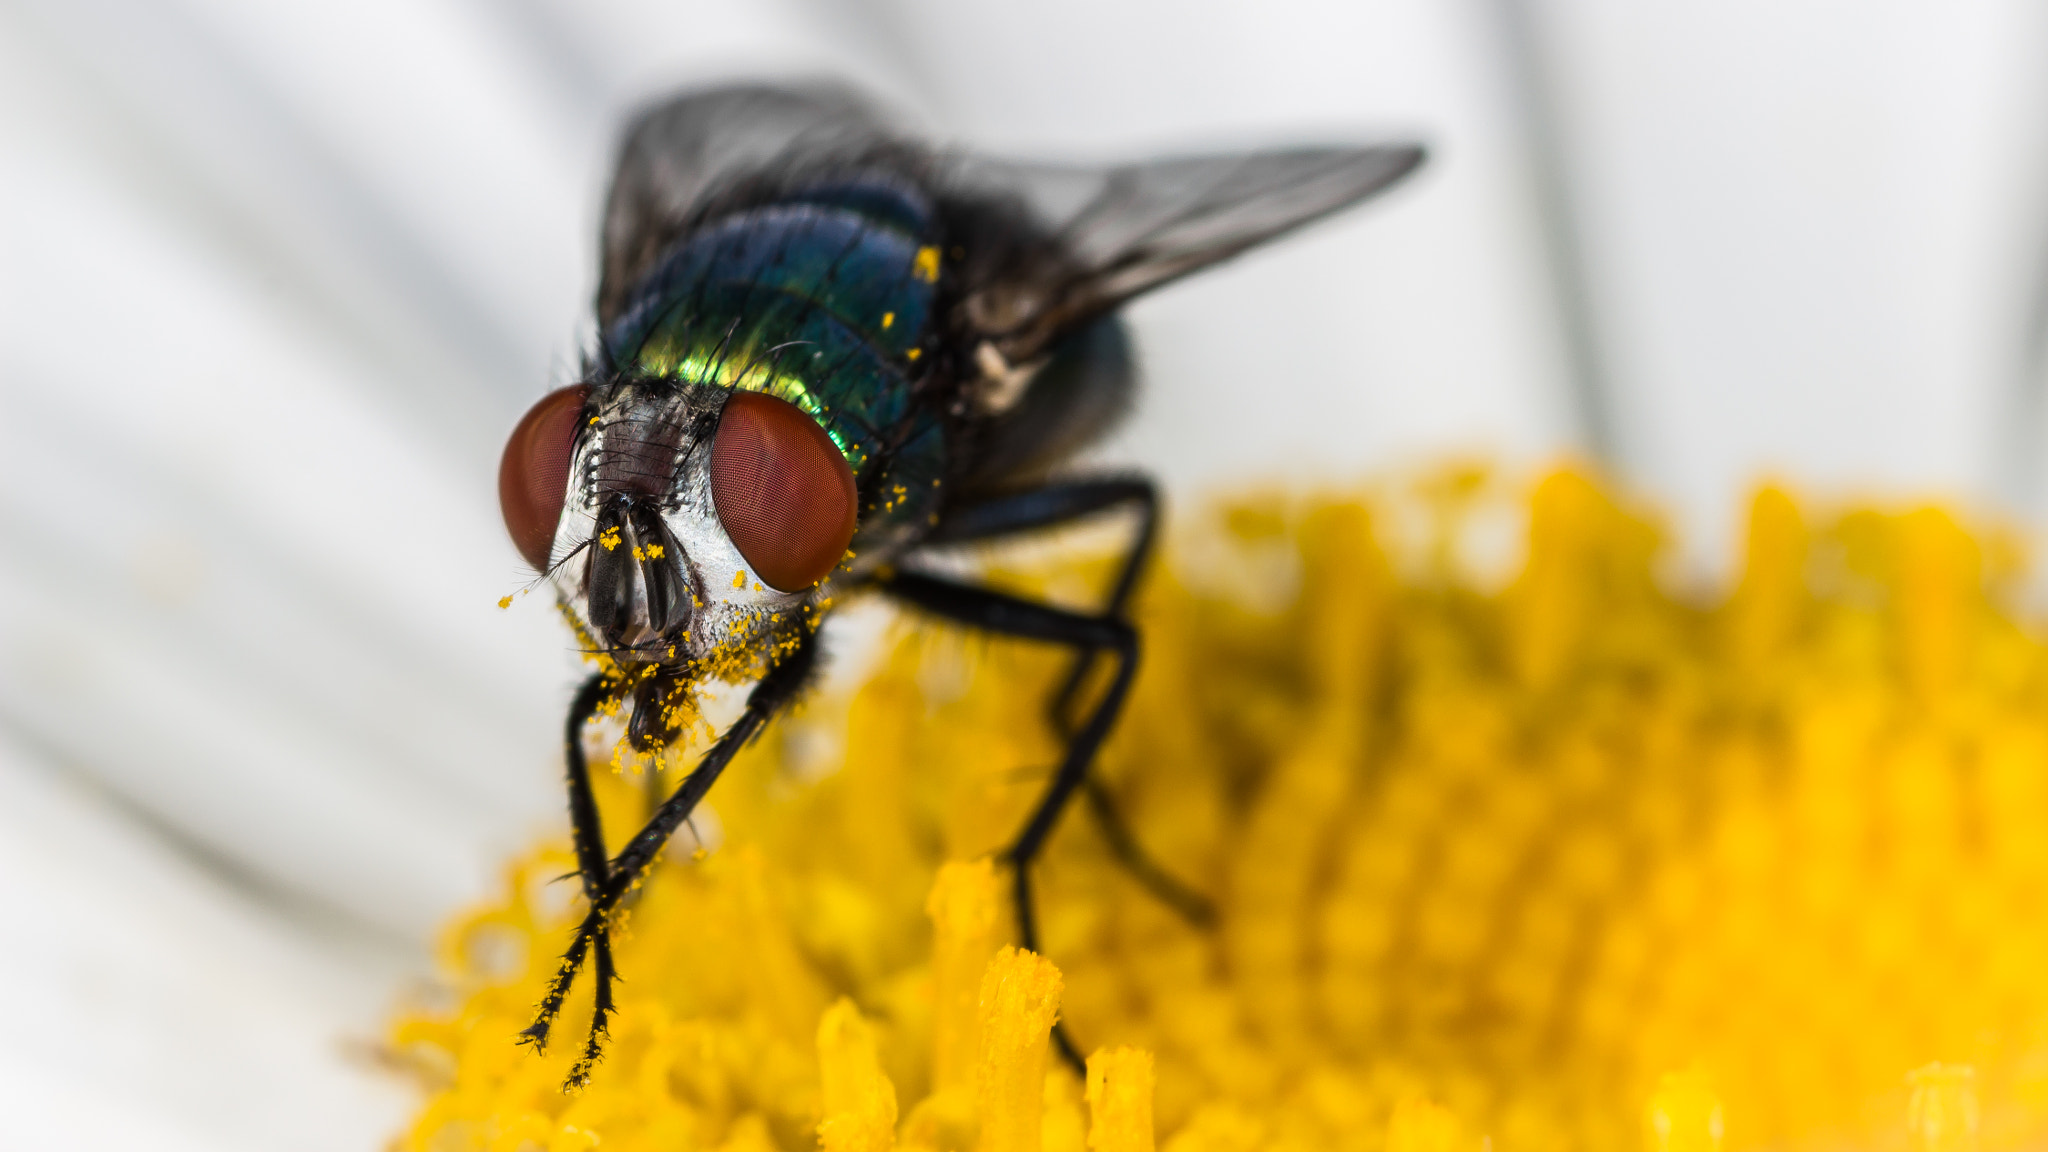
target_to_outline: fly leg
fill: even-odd
[[[609,873],[600,814],[594,798],[583,740],[584,730],[610,696],[607,674],[600,672],[587,679],[573,700],[566,723],[565,754],[570,820],[578,872],[587,901],[596,903]],[[597,985],[590,1035],[586,1043],[585,1060],[593,1060],[608,1032],[608,1024],[614,1008],[612,991],[613,961],[608,934],[600,934],[594,942]],[[546,1029],[521,1035],[539,1047],[545,1045]]]
[[[1120,618],[1087,616],[990,590],[915,573],[898,573],[879,581],[884,591],[911,606],[943,618],[1004,635],[1051,642],[1087,651],[1109,653],[1116,665],[1108,688],[1069,738],[1063,760],[1034,811],[1004,855],[1013,868],[1013,890],[1021,944],[1027,949],[1040,952],[1032,894],[1031,868],[1065,808],[1087,778],[1094,757],[1113,726],[1135,676],[1139,646],[1136,631]],[[1085,1075],[1085,1063],[1063,1025],[1055,1024],[1052,1035],[1065,1061]]]
[[[572,1067],[565,1082],[565,1090],[582,1087],[603,1050],[605,1022],[612,1008],[611,985],[616,977],[609,944],[610,917],[624,897],[637,885],[671,836],[688,818],[737,752],[802,691],[816,662],[815,636],[808,636],[755,686],[740,717],[717,740],[694,769],[617,855],[604,862],[601,837],[591,841],[601,872],[583,865],[589,908],[542,999],[534,1023],[521,1033],[520,1040],[542,1049],[578,971],[593,951],[598,1011],[584,1053]],[[576,786],[572,776],[572,822],[581,825],[584,819],[574,811]],[[594,801],[587,822],[594,833],[597,829]],[[586,842],[579,830],[578,847],[580,865]],[[580,724],[572,724],[572,740],[580,736]],[[594,871],[602,878],[593,887],[590,878]],[[580,764],[580,746],[572,754]],[[588,796],[587,772],[582,789]]]
[[[932,546],[994,539],[1070,523],[1119,507],[1134,507],[1138,515],[1137,529],[1122,559],[1102,616],[1122,621],[1127,603],[1155,541],[1160,502],[1155,484],[1140,475],[1055,482],[947,511],[924,543]],[[1146,852],[1116,809],[1113,798],[1099,776],[1091,772],[1084,785],[1091,812],[1115,858],[1146,889],[1193,924],[1207,926],[1214,922],[1212,902],[1173,876]],[[1048,703],[1048,716],[1055,731],[1070,740],[1076,735],[1072,703],[1098,659],[1099,647],[1077,643],[1074,664]]]

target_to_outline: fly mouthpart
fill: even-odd
[[[586,546],[589,556],[586,578],[586,613],[591,626],[610,649],[616,650],[657,644],[687,623],[692,596],[686,580],[682,552],[656,508],[622,495],[605,501],[596,518],[596,532]]]

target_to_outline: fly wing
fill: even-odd
[[[1129,405],[1136,385],[1128,340],[1113,311],[1125,301],[1363,200],[1398,181],[1422,163],[1424,150],[1415,145],[1303,148],[1154,161],[1102,169],[975,161],[968,179],[1004,195],[1031,222],[1034,239],[999,252],[978,266],[963,269],[962,316],[993,357],[985,367],[1020,378],[1022,387],[1000,388],[1001,381],[983,381],[977,394],[1004,398],[984,407],[975,466],[964,479],[970,489],[1006,490],[1031,481],[1105,433]]]
[[[787,157],[853,148],[889,138],[882,115],[852,91],[833,84],[792,86],[741,85],[683,95],[648,108],[632,121],[625,135],[606,208],[602,234],[603,260],[599,297],[599,324],[610,327],[631,290],[691,222],[704,201],[732,182],[771,167]]]
[[[1419,166],[1426,154],[1420,145],[1398,144],[1355,147],[1301,148],[1171,159],[1098,169],[991,163],[986,178],[1018,192],[1050,235],[1061,259],[1030,262],[971,290],[994,294],[968,313],[993,321],[984,328],[1013,363],[1033,360],[1061,336],[1142,293],[1219,262],[1360,201],[1392,185]]]

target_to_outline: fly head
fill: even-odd
[[[817,422],[792,403],[762,393],[655,377],[622,377],[559,390],[537,404],[514,431],[501,466],[500,492],[509,531],[527,559],[546,574],[593,644],[630,678],[674,684],[709,678],[739,680],[763,673],[784,645],[814,626],[832,572],[844,558],[855,527],[857,504],[851,468]]]

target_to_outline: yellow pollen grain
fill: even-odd
[[[608,551],[615,550],[622,541],[621,531],[616,527],[612,527],[604,530],[598,538],[598,543]]]
[[[514,600],[514,596],[508,594],[500,599],[496,605],[501,609],[508,609]]]
[[[914,361],[918,360],[922,354],[922,349],[914,347],[907,350],[905,354],[907,360]]]
[[[927,246],[919,249],[915,256],[913,267],[913,276],[926,282],[935,282],[938,277],[940,261],[940,250],[936,247]]]
[[[895,317],[894,312],[885,312],[881,320],[881,327],[885,331],[892,327]]]
[[[740,590],[745,588],[747,583],[745,570],[736,571],[731,585],[734,590]]]

